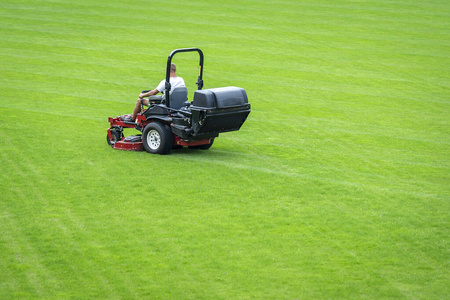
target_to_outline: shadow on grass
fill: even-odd
[[[221,151],[217,151],[213,149],[212,148],[207,150],[197,149],[192,149],[188,147],[181,147],[183,148],[176,149],[172,149],[170,155],[174,156],[179,155],[201,156],[212,157],[210,156],[224,157],[229,156],[225,153]]]

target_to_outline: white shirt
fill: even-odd
[[[170,77],[169,81],[171,85],[171,89],[178,86],[185,86],[185,83],[183,78],[181,77]],[[163,79],[156,88],[159,92],[164,92],[165,90],[165,79]]]

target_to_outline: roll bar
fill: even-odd
[[[167,107],[170,107],[169,98],[169,93],[171,89],[170,78],[170,74],[171,62],[173,57],[176,53],[185,52],[198,52],[200,57],[199,66],[199,71],[198,80],[196,83],[198,87],[198,90],[201,90],[203,86],[202,73],[203,75],[203,63],[204,59],[203,52],[198,48],[184,48],[180,49],[177,49],[172,51],[168,57],[166,68],[165,94],[165,102]]]

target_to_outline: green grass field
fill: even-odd
[[[95,299],[449,299],[450,143],[450,1],[381,0],[377,1],[287,0],[212,1],[78,0],[0,0],[0,299]],[[109,117],[131,112],[140,90],[154,88],[163,77],[168,54],[176,48],[199,47],[205,52],[204,88],[235,85],[246,89],[253,110],[240,131],[221,134],[209,151],[182,149],[165,156],[114,150],[105,143]],[[197,53],[176,54],[177,74],[185,78],[192,99],[197,73]]]

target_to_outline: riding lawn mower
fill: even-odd
[[[149,107],[138,114],[135,123],[121,117],[109,118],[110,127],[107,131],[107,142],[114,149],[141,151],[145,150],[150,153],[157,154],[169,154],[172,149],[179,148],[186,146],[190,148],[208,150],[220,133],[239,130],[247,118],[251,110],[245,89],[231,86],[203,90],[203,52],[198,48],[186,48],[173,50],[168,57],[166,69],[165,90],[163,96],[149,96]],[[198,89],[194,92],[193,101],[189,102],[187,97],[188,93],[187,88],[183,86],[171,87],[170,80],[170,68],[172,59],[174,55],[181,52],[198,52],[200,57],[198,81],[196,82]],[[124,138],[123,128],[134,128],[142,133]]]

